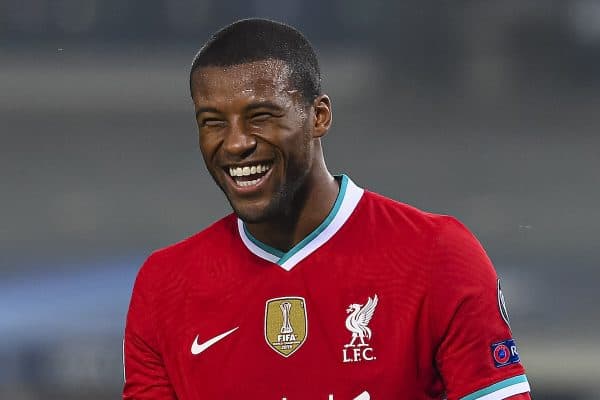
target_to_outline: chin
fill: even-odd
[[[272,215],[270,204],[259,206],[261,205],[257,205],[245,204],[243,205],[230,202],[232,208],[235,213],[243,222],[253,224],[264,222],[270,219]]]
[[[273,190],[268,193],[263,193],[258,197],[251,199],[238,197],[223,190],[231,207],[237,216],[244,222],[250,224],[256,224],[268,222],[275,222],[283,216],[288,214],[292,205],[289,189],[286,185],[283,185],[276,190]]]
[[[233,209],[238,218],[242,220],[244,223],[251,224],[255,224],[267,221],[268,217],[260,210],[251,210],[243,208],[241,209]]]

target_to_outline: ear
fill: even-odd
[[[323,137],[328,131],[332,123],[332,107],[330,98],[326,94],[322,94],[315,99],[313,105],[315,114],[314,115],[314,126],[313,137],[318,138]]]

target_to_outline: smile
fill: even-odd
[[[231,167],[228,168],[229,175],[237,186],[246,188],[247,187],[257,186],[263,179],[271,168],[270,164],[263,163],[257,164],[251,164],[243,166]]]

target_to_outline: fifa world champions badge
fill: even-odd
[[[289,357],[299,349],[305,342],[307,335],[308,323],[306,310],[305,299],[301,297],[284,297],[271,299],[266,302],[265,311],[265,339],[270,348],[279,354],[285,357]]]

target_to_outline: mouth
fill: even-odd
[[[244,165],[229,166],[224,168],[234,189],[238,192],[245,193],[249,193],[259,189],[268,178],[273,164],[272,161],[261,161],[261,162],[242,164]]]

